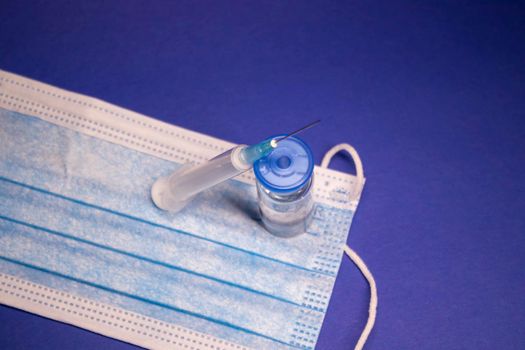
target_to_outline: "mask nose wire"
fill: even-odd
[[[367,322],[355,347],[354,350],[361,350],[365,344],[368,337],[374,327],[377,311],[378,300],[376,283],[374,278],[364,261],[360,258],[358,254],[347,245],[344,246],[344,251],[350,259],[358,268],[367,281],[370,287],[370,292],[369,313]],[[354,162],[356,170],[356,181],[353,187],[350,198],[353,202],[359,199],[364,183],[364,173],[362,163],[358,153],[351,145],[344,143],[335,146],[328,151],[323,158],[321,165],[322,168],[327,168],[334,155],[343,150],[348,152]]]

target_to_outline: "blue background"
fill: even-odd
[[[0,4],[0,68],[77,92],[93,96],[177,125],[239,143],[251,143],[274,133],[286,132],[320,117],[323,123],[302,136],[311,146],[318,164],[329,147],[344,141],[356,146],[363,160],[367,182],[348,242],[361,254],[376,277],[380,294],[377,324],[367,344],[367,349],[525,349],[525,183],[525,4],[512,2],[391,2],[370,4],[346,2],[220,2],[216,1],[162,2],[114,1],[109,4],[4,0]],[[0,307],[0,348],[100,348],[125,349],[133,346],[7,307]],[[318,344],[318,349],[352,349],[367,318],[368,286],[354,266],[345,257]],[[338,156],[332,167],[349,173],[354,169],[346,156]]]

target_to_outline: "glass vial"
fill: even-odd
[[[258,194],[258,203],[263,224],[270,233],[282,237],[292,237],[306,231],[310,223],[314,205],[312,194],[314,161],[312,153],[307,144],[297,137],[291,137],[285,140],[280,141],[275,149],[270,155],[255,162],[254,169]],[[272,138],[279,138],[286,135],[279,135]]]

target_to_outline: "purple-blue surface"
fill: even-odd
[[[115,1],[108,4],[3,0],[0,4],[0,68],[77,92],[87,94],[184,127],[239,143],[249,143],[276,133],[292,130],[319,117],[323,123],[302,136],[311,146],[318,165],[325,151],[338,142],[349,142],[357,148],[363,160],[367,182],[348,242],[361,254],[375,275],[380,290],[377,324],[367,344],[367,349],[525,349],[525,140],[525,5],[511,2],[362,4],[346,2],[159,2]],[[7,307],[0,307],[0,348],[17,349],[93,348],[124,349],[133,346]],[[352,349],[367,318],[368,286],[354,266],[344,258],[318,344],[318,349]],[[343,171],[354,171],[349,160],[341,155],[332,166]]]

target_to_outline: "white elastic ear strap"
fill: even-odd
[[[345,245],[344,250],[347,255],[358,268],[366,279],[370,286],[370,290],[369,317],[360,337],[354,349],[357,350],[361,350],[373,328],[376,317],[378,300],[376,283],[372,274],[362,259],[347,245]],[[363,187],[364,177],[362,162],[356,150],[350,144],[340,144],[335,146],[326,153],[322,160],[321,167],[327,168],[333,156],[337,153],[343,150],[348,152],[354,161],[356,169],[356,182],[351,195],[351,200],[357,200]]]

